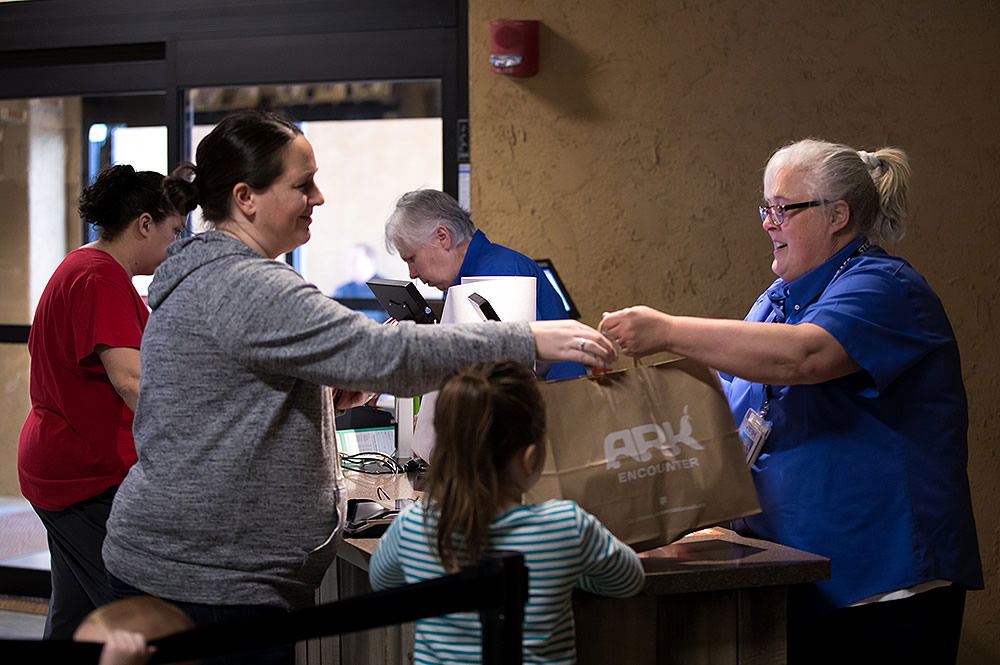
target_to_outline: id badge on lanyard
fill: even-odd
[[[739,435],[745,449],[747,466],[752,467],[758,459],[764,444],[771,430],[771,422],[765,420],[764,415],[751,407],[747,409],[739,428]]]

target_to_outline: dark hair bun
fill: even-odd
[[[109,228],[119,216],[121,200],[125,194],[141,185],[134,169],[129,165],[115,165],[100,172],[94,183],[84,190],[79,198],[78,207],[80,215],[84,221],[98,226]]]
[[[84,189],[78,201],[78,209],[82,219],[101,228],[101,238],[108,240],[114,239],[135,219],[143,213],[149,213],[157,223],[171,214],[177,214],[164,197],[162,190],[162,174],[150,171],[136,172],[131,165],[114,165],[100,172],[92,185]]]
[[[189,162],[182,162],[163,181],[164,194],[172,206],[179,212],[187,216],[199,203],[201,198],[198,190],[197,171],[195,165]]]

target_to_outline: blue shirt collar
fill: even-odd
[[[467,275],[467,271],[470,271],[472,266],[476,265],[479,261],[480,257],[492,244],[481,230],[476,230],[468,246],[461,266],[455,280],[455,285],[460,284],[462,277]]]
[[[852,240],[840,250],[819,266],[791,282],[787,282],[779,278],[767,289],[766,294],[771,301],[778,322],[783,322],[786,313],[792,308],[798,311],[816,299],[823,292],[845,261],[857,251],[864,241],[863,236]]]

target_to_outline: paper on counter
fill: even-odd
[[[501,321],[534,321],[536,317],[536,278],[520,276],[491,276],[487,277],[463,277],[463,283],[449,288],[442,316],[441,323],[460,323],[479,322],[484,320],[468,298],[471,293],[477,293],[490,302]]]
[[[428,463],[431,463],[431,458],[435,441],[434,412],[439,391],[434,391],[421,396],[420,410],[417,415],[412,438],[412,452]]]

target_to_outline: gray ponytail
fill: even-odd
[[[879,199],[879,209],[866,235],[874,241],[882,240],[892,243],[904,237],[908,198],[908,186],[911,172],[906,154],[901,150],[894,148],[883,148],[873,153],[863,153],[874,157],[875,167],[869,166],[869,173],[875,185]],[[863,161],[868,165],[867,159],[863,157]]]
[[[781,168],[800,170],[812,196],[827,201],[843,200],[848,204],[858,235],[866,237],[873,243],[892,243],[901,239],[905,233],[910,168],[905,152],[894,148],[883,148],[874,152],[860,151],[845,145],[811,139],[807,139],[787,145],[774,153],[767,164],[764,181],[766,190]]]

